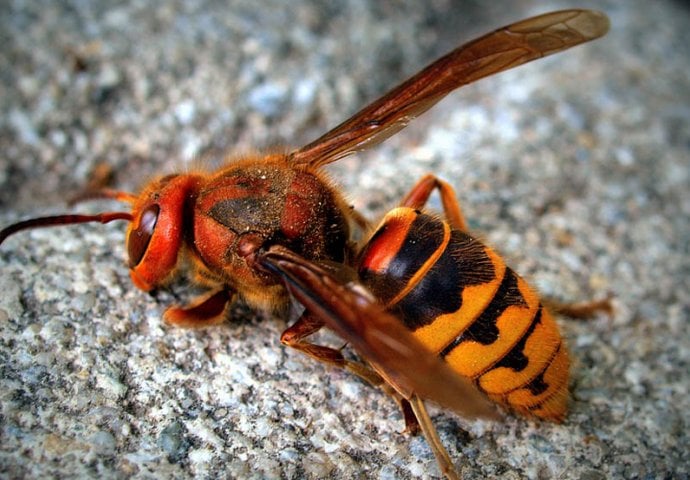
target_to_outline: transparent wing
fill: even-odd
[[[609,21],[604,13],[588,10],[563,10],[549,13],[523,20],[501,28],[457,48],[424,69],[313,142],[290,153],[291,164],[317,167],[336,161],[352,153],[366,149],[385,140],[407,125],[414,118],[427,110],[454,89],[491,75],[600,37],[608,31]]]

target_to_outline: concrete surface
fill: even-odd
[[[475,422],[434,409],[433,418],[454,462],[467,478],[663,479],[688,477],[689,292],[690,8],[685,1],[577,3],[606,10],[613,25],[607,38],[464,88],[381,147],[328,169],[360,210],[373,218],[392,206],[423,172],[432,171],[454,183],[471,224],[546,295],[572,301],[614,295],[615,317],[561,324],[573,355],[571,414],[562,426],[509,417],[500,423]],[[124,261],[122,223],[35,231],[13,237],[0,247],[0,476],[4,478],[438,478],[438,470],[425,440],[401,435],[402,420],[392,401],[343,372],[331,371],[279,346],[278,338],[286,322],[238,308],[232,321],[211,330],[185,331],[163,325],[160,313],[175,295],[163,292],[154,299],[131,286]],[[23,218],[65,211],[64,200],[86,182],[93,167],[105,162],[115,169],[115,185],[133,191],[154,173],[189,169],[198,160],[220,166],[222,154],[306,143],[453,46],[507,22],[570,5],[560,1],[543,2],[367,1],[328,2],[180,1],[153,8],[146,2],[33,2],[17,0],[0,5],[0,209],[0,226]],[[81,205],[81,211],[109,210],[117,206]]]

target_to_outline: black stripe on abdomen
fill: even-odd
[[[493,368],[504,367],[509,368],[517,372],[524,370],[529,363],[529,360],[524,353],[524,349],[527,341],[534,331],[534,330],[541,320],[542,308],[540,307],[528,329],[524,334],[520,341],[498,362],[497,362]]]
[[[487,283],[493,281],[496,275],[494,266],[486,251],[485,246],[472,237],[462,232],[453,230],[451,234],[451,238],[443,253],[425,275],[419,279],[417,285],[391,310],[401,318],[407,327],[414,331],[419,328],[434,322],[438,316],[459,311],[462,306],[462,295],[465,287]]]
[[[453,351],[457,346],[466,341],[475,341],[484,345],[489,345],[493,343],[497,340],[500,333],[497,325],[497,321],[506,309],[512,306],[517,306],[524,307],[528,306],[521,293],[518,287],[518,277],[511,269],[506,268],[505,275],[500,285],[493,298],[487,307],[475,320],[472,324],[468,327],[440,352],[441,357],[445,357]]]

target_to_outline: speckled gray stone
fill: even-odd
[[[613,28],[605,39],[491,78],[453,94],[399,135],[369,153],[340,162],[328,169],[360,211],[373,218],[392,206],[428,170],[454,184],[471,225],[545,294],[569,301],[613,295],[616,315],[587,322],[561,322],[573,356],[571,414],[562,426],[509,417],[499,423],[475,422],[432,408],[440,436],[464,478],[662,479],[688,477],[690,257],[690,74],[690,9],[685,2],[610,1],[577,3],[607,11]],[[438,468],[424,439],[406,437],[398,410],[391,400],[343,372],[328,370],[278,344],[285,321],[237,307],[233,319],[220,327],[198,331],[177,330],[161,323],[161,311],[176,298],[170,292],[151,297],[133,288],[124,263],[122,223],[33,231],[11,238],[0,249],[0,476],[4,478],[438,478]],[[306,143],[456,44],[513,20],[571,5],[563,1],[535,2],[296,1],[208,1],[168,3],[154,8],[146,2],[33,2],[17,0],[0,4],[0,111],[0,224],[66,210],[64,200],[88,179],[93,166],[104,162],[114,167],[118,187],[134,191],[151,175],[222,163],[223,155]],[[83,212],[117,208],[110,205],[83,205]]]

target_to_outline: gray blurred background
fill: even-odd
[[[392,207],[423,173],[431,171],[453,183],[471,226],[547,296],[574,301],[613,295],[617,313],[588,322],[560,322],[573,356],[571,414],[562,426],[508,416],[500,423],[476,422],[432,408],[433,419],[456,466],[468,478],[688,478],[689,284],[690,8],[686,1],[628,2],[578,2],[577,6],[602,9],[611,17],[612,29],[606,38],[463,88],[381,147],[328,168],[356,207],[373,220]],[[162,3],[93,1],[35,2],[17,0],[0,4],[0,226],[28,217],[66,211],[65,199],[86,183],[97,164],[111,165],[118,188],[134,192],[152,175],[222,165],[226,156],[307,143],[454,46],[511,21],[573,5],[558,1],[305,1],[183,1]],[[35,231],[14,237],[0,247],[0,476],[7,478],[438,478],[438,469],[425,440],[401,434],[404,424],[393,401],[345,373],[329,370],[279,345],[285,321],[237,307],[232,320],[219,327],[198,331],[177,330],[161,323],[161,313],[176,297],[164,291],[154,299],[131,286],[124,261],[122,223]],[[79,206],[93,212],[119,207],[107,204]]]

